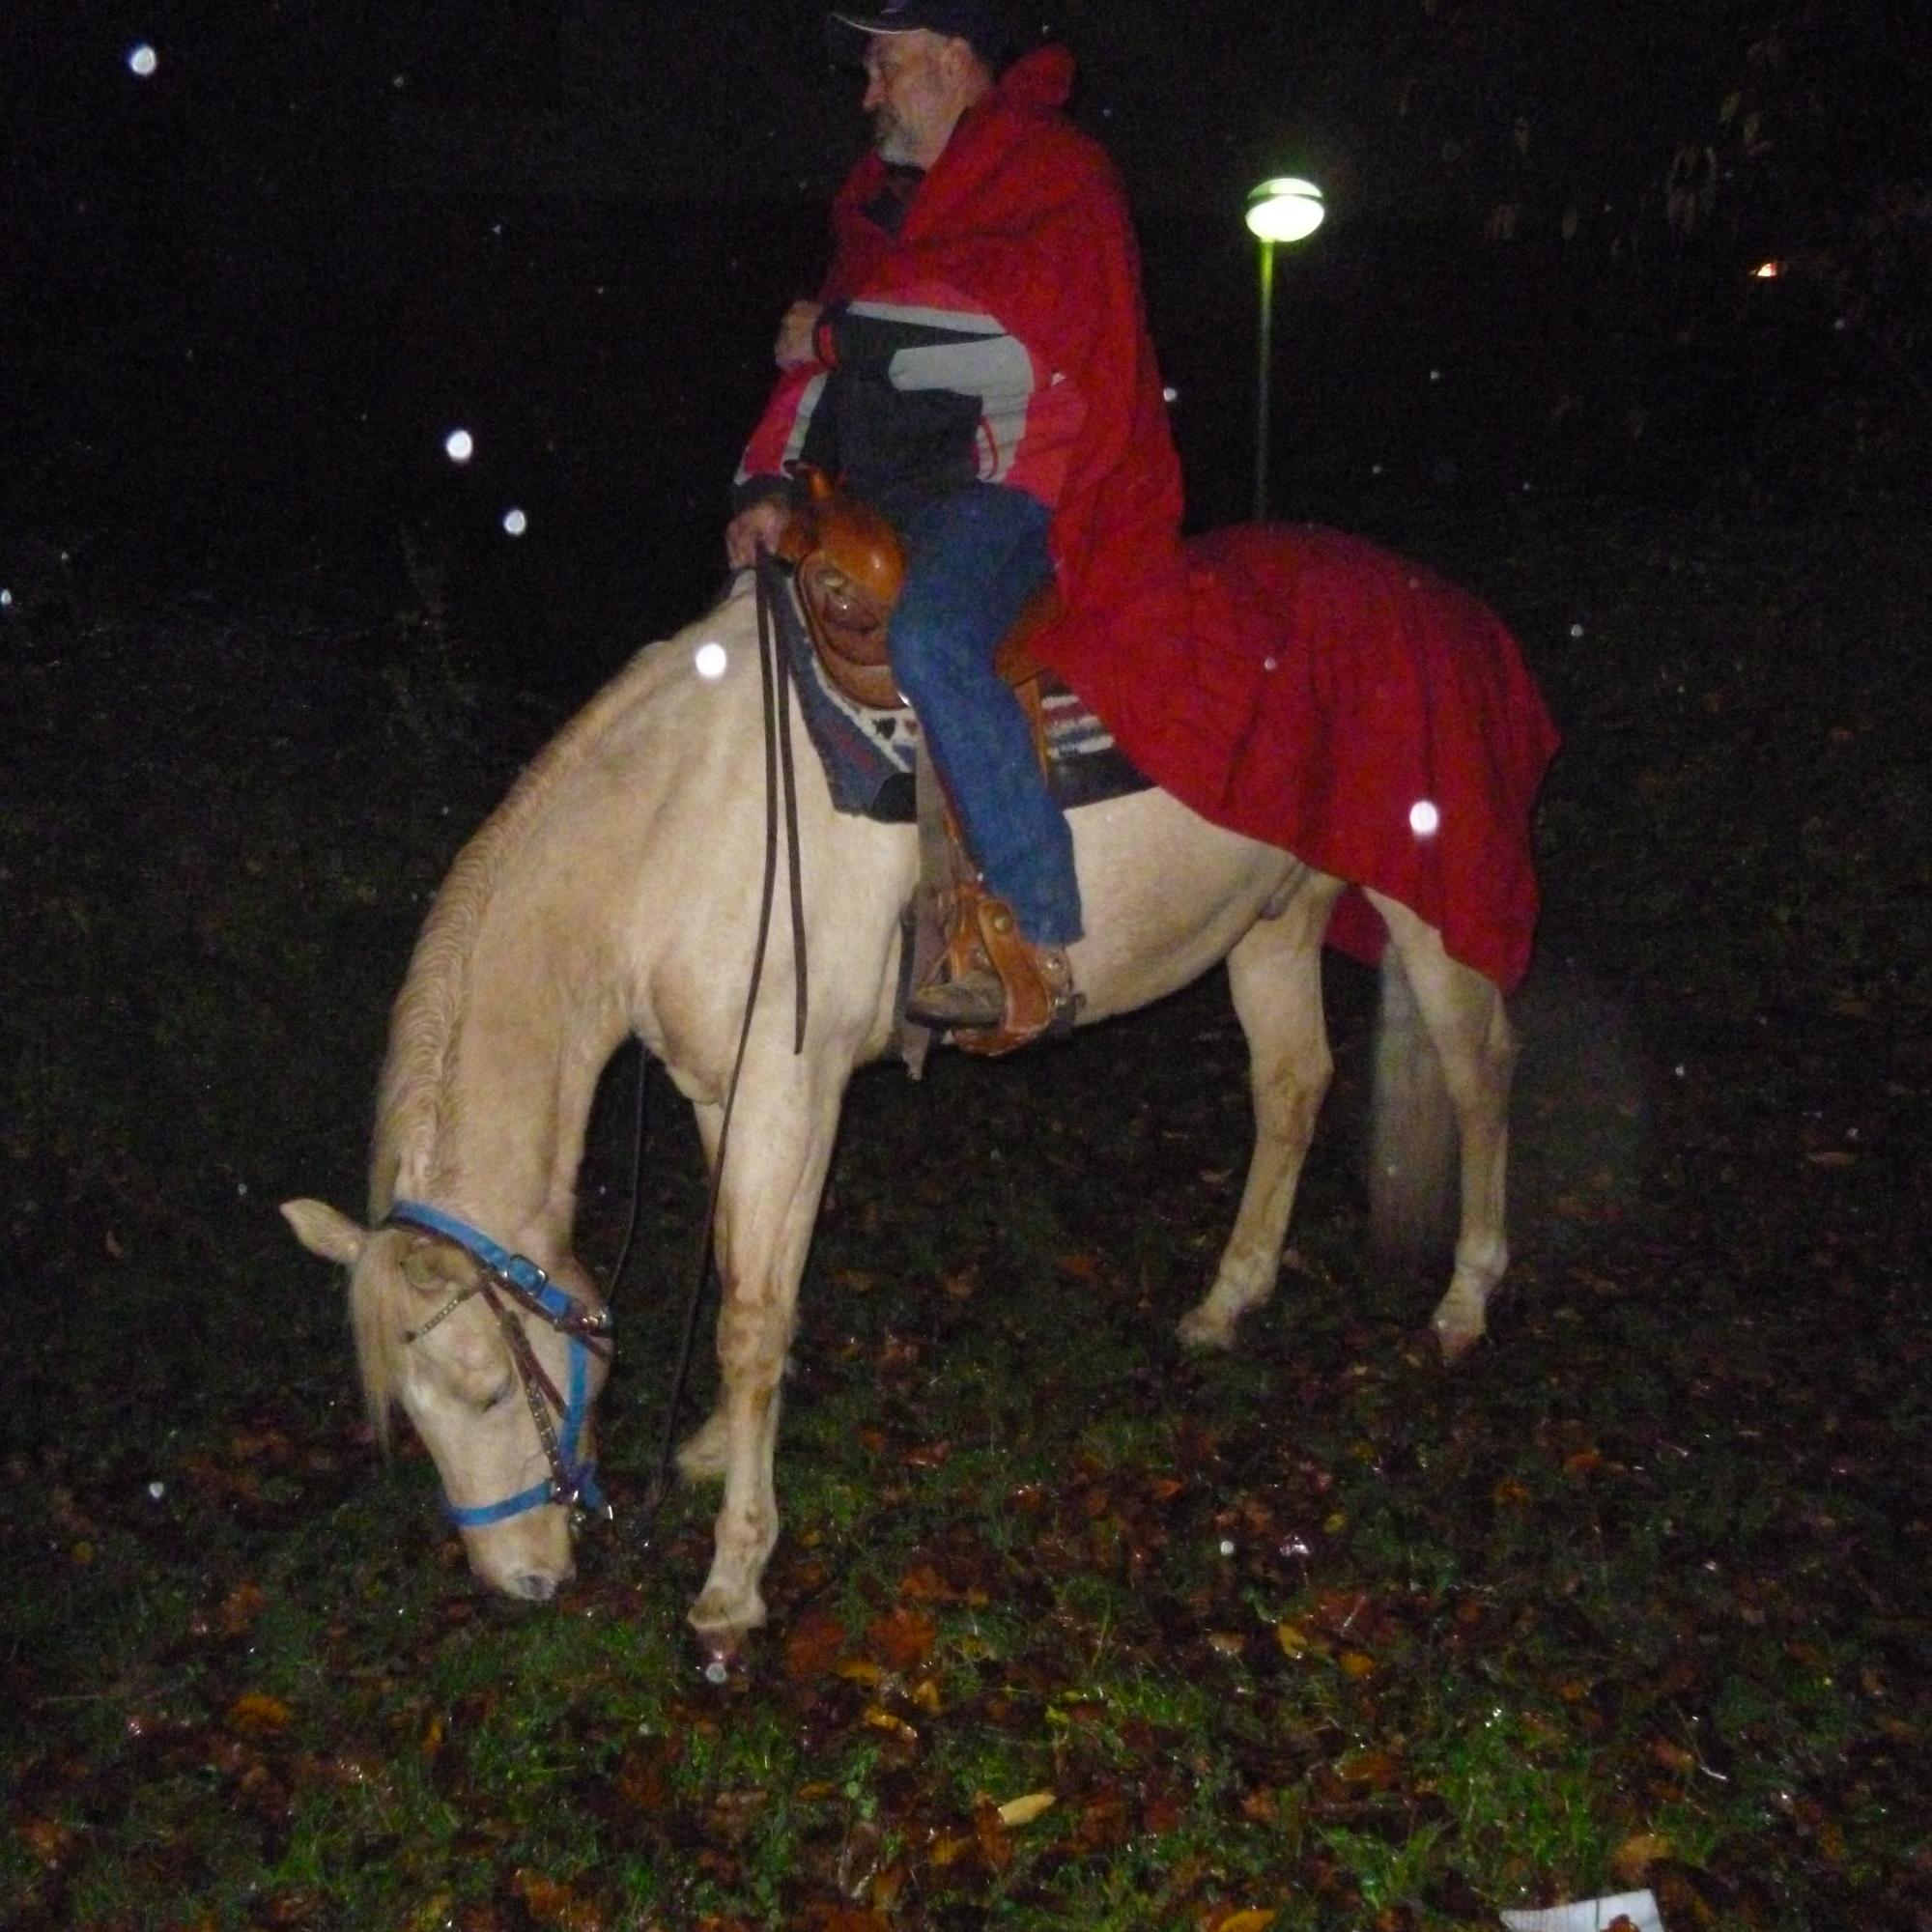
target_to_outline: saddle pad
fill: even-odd
[[[811,643],[794,592],[790,586],[776,602],[780,629],[809,731],[824,765],[836,810],[885,823],[917,822],[914,771],[920,725],[910,706],[885,710],[858,705],[832,684]],[[1042,684],[1051,790],[1063,810],[1150,788],[1152,783],[1132,765],[1100,720],[1050,672]]]

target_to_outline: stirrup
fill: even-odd
[[[940,976],[913,992],[906,1010],[915,1021],[948,1032],[963,1051],[993,1058],[1018,1049],[1044,1036],[1061,1036],[1072,1029],[1082,1002],[1075,989],[1065,948],[1031,944],[1020,933],[1010,907],[1003,900],[968,888],[961,895]]]

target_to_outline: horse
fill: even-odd
[[[576,1182],[594,1090],[612,1052],[635,1036],[690,1102],[716,1183],[719,1398],[677,1459],[687,1479],[723,1479],[711,1564],[688,1619],[714,1656],[728,1656],[768,1615],[759,1581],[780,1531],[774,1466],[781,1384],[801,1281],[848,1079],[895,1041],[902,914],[920,882],[917,831],[838,812],[802,724],[793,723],[809,1000],[800,1042],[792,1001],[770,993],[744,1011],[766,862],[765,807],[754,759],[763,701],[755,599],[744,575],[714,610],[679,634],[644,648],[541,752],[455,861],[426,918],[395,1006],[379,1088],[365,1226],[317,1200],[289,1201],[281,1210],[306,1249],[345,1267],[363,1393],[384,1441],[399,1407],[430,1452],[475,1575],[510,1598],[545,1602],[572,1576],[573,1504],[594,1496],[594,1406],[609,1362],[600,1289],[571,1249]],[[1199,816],[1168,793],[1149,788],[1070,813],[1088,936],[1071,949],[1084,1026],[1149,1005],[1224,963],[1249,1054],[1255,1144],[1236,1221],[1210,1286],[1179,1323],[1191,1350],[1230,1350],[1240,1320],[1273,1293],[1304,1154],[1332,1071],[1319,968],[1325,926],[1349,882]],[[1416,1221],[1440,1182],[1459,1180],[1453,1271],[1432,1320],[1444,1357],[1454,1361],[1485,1333],[1485,1308],[1507,1264],[1504,1202],[1513,1035],[1498,986],[1446,952],[1439,932],[1403,903],[1370,893],[1390,936],[1382,967],[1373,1169],[1384,1222]],[[784,987],[796,960],[782,919],[771,930],[768,986]],[[726,1164],[716,1172],[734,1062],[741,1062]],[[1418,1152],[1446,1149],[1447,1170]]]

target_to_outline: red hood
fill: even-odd
[[[1058,109],[1064,107],[1071,94],[1076,68],[1069,50],[1058,45],[1045,45],[1020,58],[1004,74],[996,85],[996,96],[1009,105],[1025,109]]]

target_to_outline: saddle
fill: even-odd
[[[1023,938],[1008,902],[989,893],[965,848],[955,814],[922,744],[919,785],[923,880],[909,934],[910,987],[992,970],[1005,993],[1005,1014],[997,1026],[957,1032],[955,1044],[983,1058],[1004,1055],[1047,1033],[1070,1029],[1077,1003],[1064,976]],[[793,512],[777,552],[791,566],[808,631],[830,681],[855,703],[876,710],[895,709],[905,702],[893,678],[887,643],[888,623],[903,582],[904,551],[893,525],[876,510],[840,491],[825,472],[807,468],[808,500]],[[1031,642],[1062,613],[1058,588],[1049,582],[1034,595],[997,649],[994,668],[1021,701],[1043,771],[1048,757],[1042,693],[1043,668],[1031,656]],[[907,1061],[918,1072],[928,1035],[905,1046]]]

